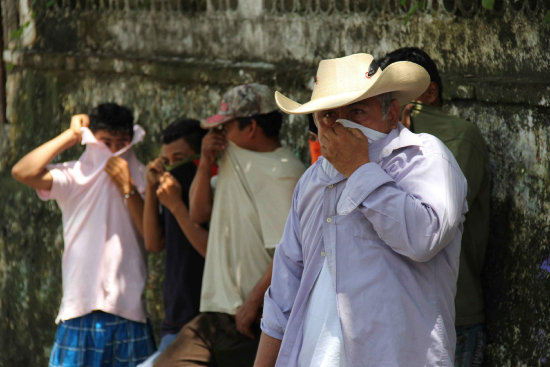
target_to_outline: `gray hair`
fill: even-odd
[[[376,96],[376,97],[379,101],[381,105],[382,116],[384,120],[387,119],[390,106],[393,99],[391,94],[393,93],[389,92],[387,93],[381,94]]]

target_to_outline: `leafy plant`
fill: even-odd
[[[426,4],[426,0],[422,0],[420,1],[416,1],[411,7],[405,16],[404,23],[405,24],[407,24],[411,16],[415,14],[416,11],[420,8],[421,10],[425,10]],[[407,2],[407,0],[400,0],[400,2],[401,6],[405,7]]]
[[[494,8],[494,0],[482,0],[482,6],[487,9],[489,10],[493,10]]]
[[[19,38],[23,35],[25,28],[27,28],[30,24],[32,22],[28,21],[27,22],[19,27],[15,30],[10,33],[10,38],[13,39]]]

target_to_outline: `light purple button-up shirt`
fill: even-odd
[[[303,321],[309,295],[326,257],[337,294],[337,304],[348,365],[356,367],[417,366],[453,366],[455,344],[454,317],[454,299],[458,269],[462,225],[466,211],[466,181],[453,156],[437,138],[426,134],[415,135],[399,124],[388,136],[369,145],[370,163],[363,165],[348,179],[339,174],[331,178],[322,168],[322,158],[305,172],[296,187],[284,234],[275,254],[272,283],[265,296],[262,330],[269,336],[282,340],[277,366],[296,366],[302,343]]]

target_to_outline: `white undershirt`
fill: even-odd
[[[326,259],[325,260],[322,269],[316,281],[308,301],[303,328],[303,338],[302,347],[298,361],[298,367],[345,367],[346,365],[342,333],[340,322],[337,309],[336,294]]]
[[[298,363],[298,367],[346,367],[346,363],[341,326],[337,308],[336,295],[328,265],[325,258],[322,269],[316,281],[307,304],[303,330],[303,340]],[[378,140],[388,135],[347,120],[341,119],[336,120],[345,127],[358,129],[368,138],[369,142]],[[322,166],[325,172],[329,177],[334,177],[338,171],[325,159]]]

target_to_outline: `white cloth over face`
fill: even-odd
[[[360,130],[363,134],[368,139],[369,143],[379,140],[387,136],[388,134],[380,132],[349,120],[343,119],[339,119],[335,121],[339,123],[343,126],[347,128],[352,128]]]
[[[369,143],[385,138],[389,134],[382,133],[359,124],[345,119],[339,119],[335,121],[347,128],[352,128],[360,130],[367,139]],[[327,159],[322,161],[322,165],[323,169],[328,176],[332,178],[336,176],[338,172]]]
[[[107,162],[112,156],[120,156],[128,162],[131,175],[139,193],[143,195],[145,188],[145,167],[138,160],[131,146],[143,139],[145,132],[140,126],[134,125],[134,137],[132,143],[114,154],[87,128],[82,128],[82,144],[87,147],[78,160],[46,166],[54,179],[50,190],[38,190],[39,197],[44,200],[55,199],[62,212],[64,244],[62,263],[63,296],[59,313],[56,322],[62,321],[85,315],[95,310],[99,310],[139,322],[146,322],[145,304],[142,295],[147,277],[144,246],[120,192],[104,169]]]

